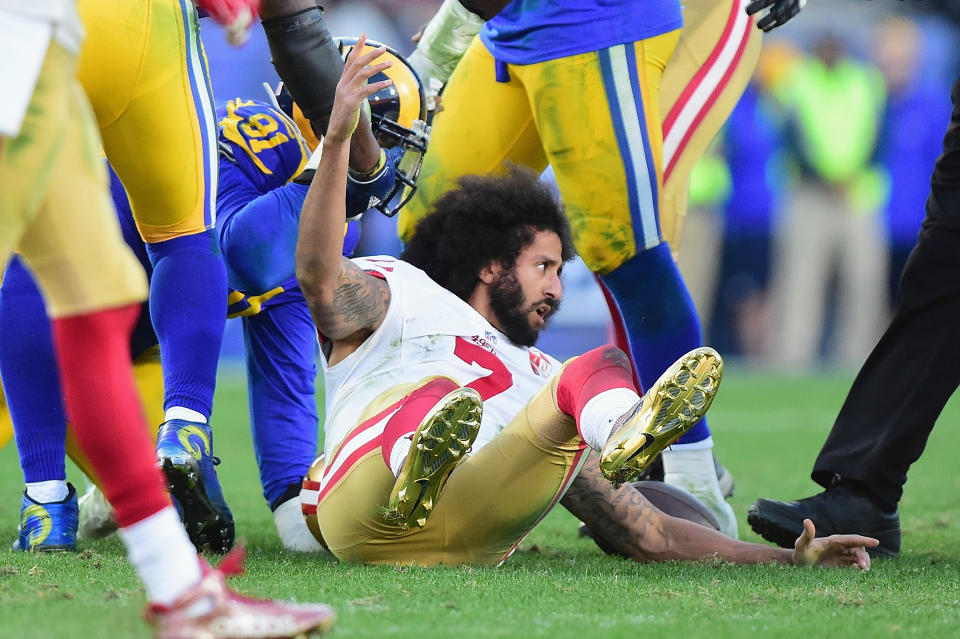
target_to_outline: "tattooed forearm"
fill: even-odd
[[[629,485],[616,488],[601,475],[598,464],[599,456],[592,451],[578,477],[574,480],[561,503],[588,526],[604,550],[643,561],[657,559],[650,552],[662,537],[661,514],[643,495]]]
[[[668,516],[654,506],[639,492],[628,484],[615,489],[600,473],[597,453],[592,453],[561,503],[588,525],[603,550],[642,561],[689,560],[716,558],[736,563],[760,563],[773,562],[790,563],[792,554],[790,550],[739,541],[725,537],[714,530],[686,520]]]
[[[363,332],[367,334],[372,333],[382,322],[390,302],[390,289],[384,280],[369,275],[344,257],[332,298],[328,304],[319,299],[312,299],[308,296],[307,300],[319,331],[327,337],[334,340],[341,339]]]

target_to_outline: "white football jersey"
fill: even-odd
[[[0,0],[0,12],[7,11],[28,18],[50,23],[53,28],[53,37],[65,48],[74,54],[78,53],[84,36],[84,32],[76,8],[76,0]]]
[[[402,383],[414,383],[430,375],[443,375],[478,391],[483,399],[483,418],[474,451],[486,444],[518,414],[529,400],[560,368],[560,362],[536,349],[514,345],[468,304],[429,278],[423,271],[401,260],[385,256],[353,259],[355,264],[366,271],[382,276],[390,286],[391,300],[382,324],[355,352],[333,366],[324,366],[325,400],[325,454],[329,461],[333,449],[358,425],[360,415],[372,400],[389,388]]]

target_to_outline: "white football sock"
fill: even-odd
[[[731,506],[724,498],[717,479],[712,450],[712,440],[708,438],[709,447],[705,447],[701,441],[688,445],[674,445],[661,453],[664,467],[664,482],[683,489],[700,499],[717,517],[723,534],[734,539],[738,538],[736,517]]]
[[[402,437],[397,440],[390,454],[390,468],[396,478],[398,476],[409,453],[412,442],[412,437],[408,435]]]
[[[273,512],[273,517],[278,534],[285,549],[297,552],[320,552],[325,550],[309,530],[302,512],[300,499],[298,495],[282,503]]]
[[[26,491],[29,498],[39,503],[51,503],[63,501],[69,493],[66,480],[49,480],[38,482],[30,482],[26,483]]]
[[[148,598],[151,602],[170,605],[184,593],[199,582],[202,576],[200,561],[196,550],[190,541],[173,506],[167,507],[119,531],[120,536],[127,549],[129,558],[144,585]]]
[[[599,393],[588,401],[581,413],[578,428],[584,440],[590,448],[599,451],[603,448],[610,436],[615,421],[634,406],[639,401],[640,397],[634,390],[625,388],[616,388]]]
[[[166,409],[164,416],[165,421],[169,421],[173,419],[179,419],[191,422],[207,424],[208,420],[202,413],[180,406],[174,406]]]

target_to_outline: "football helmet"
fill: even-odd
[[[426,123],[427,114],[425,93],[418,74],[404,57],[390,47],[374,63],[390,59],[393,65],[368,79],[370,83],[391,79],[393,84],[368,97],[366,110],[370,118],[372,129],[379,143],[387,152],[387,157],[395,162],[396,175],[393,192],[373,207],[389,217],[394,216],[412,197],[416,189],[416,182],[429,138],[430,129]],[[275,93],[276,103],[298,126],[312,149],[316,144],[307,133],[311,127],[281,82]],[[357,43],[357,38],[335,37],[344,59]],[[385,46],[375,41],[367,40],[364,52]]]

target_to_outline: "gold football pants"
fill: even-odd
[[[98,154],[98,137],[89,103],[75,76],[76,66],[74,56],[55,42],[49,47],[21,129],[17,137],[0,139],[0,263],[5,264],[15,250],[20,253],[34,275],[43,294],[49,315],[53,318],[76,315],[138,302],[147,296],[145,272],[123,239],[109,194],[104,166]]]
[[[384,412],[421,384],[406,384],[388,390],[367,407],[360,423],[332,454],[325,468],[330,474],[321,482],[316,517],[328,548],[341,560],[377,564],[498,564],[506,560],[529,531],[550,511],[563,495],[585,458],[586,447],[579,435],[573,418],[560,412],[555,401],[559,372],[488,445],[465,459],[451,474],[424,528],[401,530],[382,515],[395,480],[383,457],[377,436],[362,446],[351,445],[351,441],[365,441],[365,426],[376,426]]]

